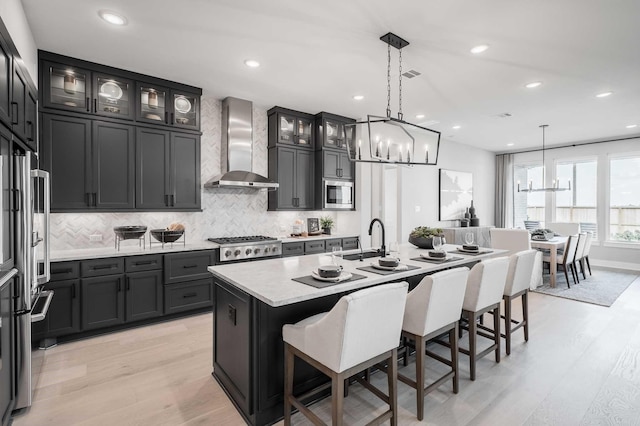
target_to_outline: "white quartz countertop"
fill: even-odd
[[[311,236],[303,237],[282,237],[278,238],[284,243],[297,242],[303,241],[326,240],[331,239],[352,238],[356,238],[358,235],[348,234],[335,234],[330,235],[324,234]]]
[[[462,258],[461,260],[439,264],[410,260],[429,250],[419,249],[408,243],[400,244],[399,254],[393,253],[404,264],[416,266],[420,268],[387,275],[383,275],[355,269],[378,261],[376,257],[365,259],[361,262],[357,260],[351,261],[343,260],[344,271],[363,275],[367,278],[341,283],[323,288],[317,288],[292,280],[309,274],[320,265],[332,263],[332,256],[328,253],[266,260],[262,261],[209,266],[208,270],[215,276],[273,307],[282,306],[342,292],[349,291],[445,268],[464,264],[470,261],[479,260],[504,254],[506,250],[491,249],[492,253],[477,255],[466,255],[458,253],[448,255]],[[461,246],[446,244],[444,250],[451,251]],[[357,249],[347,253],[360,253]]]
[[[219,248],[218,244],[206,241],[195,242],[184,245],[181,241],[173,244],[165,244],[164,247],[159,243],[153,243],[150,248],[148,243],[143,247],[139,247],[136,240],[126,240],[121,242],[120,250],[115,249],[115,247],[107,247],[83,249],[63,250],[51,250],[51,262],[62,261],[83,260],[110,257],[115,257],[136,255],[159,254],[188,251],[212,249]]]

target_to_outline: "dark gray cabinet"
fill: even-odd
[[[10,127],[11,125],[11,109],[12,105],[11,103],[12,89],[11,85],[12,69],[12,61],[13,57],[7,45],[0,34],[0,122],[1,122]]]
[[[277,180],[280,186],[277,190],[268,194],[269,210],[310,210],[314,208],[314,153],[305,149],[284,147],[269,148],[269,178]]]
[[[82,306],[82,311],[81,322],[83,330],[88,330],[122,324],[125,322],[125,295],[123,283],[124,275],[108,275],[104,276],[89,278],[83,278],[81,282]]]
[[[186,129],[197,130],[200,128],[200,94],[182,89],[178,89],[166,87],[150,82],[143,81],[137,83],[137,105],[136,120],[156,124],[163,124]]]
[[[282,145],[295,146],[306,149],[313,149],[315,145],[314,131],[313,127],[314,119],[311,115],[301,112],[279,107],[273,107],[268,112],[268,146],[271,148]]]
[[[11,154],[12,148],[11,133],[0,123],[0,181],[1,185],[0,202],[0,222],[2,235],[2,239],[0,249],[0,270],[9,270],[14,264],[14,215],[11,204],[12,200],[13,163]]]
[[[126,274],[126,321],[134,321],[161,316],[163,313],[163,293],[162,270],[150,271],[130,273]]]
[[[63,64],[47,60],[41,60],[39,70],[41,86],[41,101],[43,107],[81,113],[92,113],[91,90],[91,71],[75,65],[67,63]]]
[[[323,150],[321,156],[318,154],[316,158],[322,162],[321,167],[323,179],[325,178],[352,180],[354,176],[353,169],[354,169],[353,162],[350,161],[347,153],[339,150]]]
[[[52,281],[44,285],[44,290],[52,290],[54,293],[47,315],[43,321],[36,323],[32,325],[34,339],[46,338],[53,338],[79,332],[81,327],[80,320],[80,281],[77,279],[58,281]]]
[[[43,113],[42,126],[42,167],[52,173],[51,211],[87,210],[94,209],[108,210],[129,209],[134,208],[135,151],[133,126]]]
[[[316,123],[316,145],[317,149],[331,148],[332,149],[338,149],[346,152],[347,144],[352,143],[355,136],[354,127],[344,125],[356,122],[355,120],[348,118],[324,112],[315,115]]]
[[[137,209],[199,209],[201,204],[200,177],[200,135],[180,133],[148,128],[137,128],[136,148],[136,171],[137,175],[136,204]]]

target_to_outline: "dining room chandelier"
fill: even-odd
[[[375,163],[387,163],[407,165],[437,165],[440,141],[440,132],[411,123],[404,120],[402,110],[402,49],[407,46],[409,42],[390,32],[379,38],[387,44],[387,98],[386,117],[374,115],[367,115],[367,119],[346,125],[345,127],[353,127],[354,137],[348,141],[347,148],[349,159],[354,162]],[[398,118],[391,117],[391,47],[398,49],[399,65],[399,76],[398,85],[399,101]]]
[[[517,192],[554,192],[571,190],[571,180],[568,181],[568,187],[560,187],[560,179],[554,179],[551,187],[544,187],[545,179],[545,172],[546,168],[545,163],[545,129],[549,126],[545,124],[539,126],[542,130],[542,180],[543,186],[540,188],[534,188],[532,180],[529,180],[527,187],[521,190],[520,181],[517,182]]]

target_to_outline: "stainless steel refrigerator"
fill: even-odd
[[[6,370],[10,370],[11,383],[9,388],[0,384],[1,389],[10,389],[11,405],[12,410],[20,410],[30,406],[44,351],[32,350],[31,333],[31,323],[44,320],[54,292],[42,291],[42,285],[50,279],[49,230],[50,186],[48,172],[32,169],[32,152],[19,150],[16,145],[9,145],[9,152],[3,150],[0,163],[2,188],[0,226],[3,242],[1,250],[3,263],[0,272],[0,283],[13,283],[8,287],[0,287],[0,382]],[[0,400],[5,394],[0,390]]]

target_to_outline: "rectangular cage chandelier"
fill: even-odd
[[[374,115],[367,115],[367,119],[346,125],[344,129],[348,132],[350,127],[354,135],[347,144],[349,159],[354,162],[375,163],[386,163],[408,165],[437,165],[441,134],[437,131],[415,124],[404,121],[402,110],[402,48],[408,45],[407,41],[392,33],[387,33],[379,39],[388,44],[387,79],[387,102],[386,117]],[[399,50],[399,103],[398,118],[391,117],[390,96],[391,82],[391,46]]]

